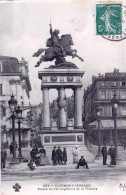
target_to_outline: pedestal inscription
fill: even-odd
[[[74,135],[70,135],[68,136],[52,136],[52,142],[72,142],[76,141],[76,136]]]

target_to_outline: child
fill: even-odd
[[[30,160],[30,161],[27,165],[30,169],[31,170],[33,171],[36,167],[35,163],[32,161],[34,160]]]

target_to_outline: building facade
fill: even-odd
[[[117,69],[113,69],[115,70],[111,73],[105,73],[105,75],[101,75],[100,73],[98,77],[93,76],[92,79],[92,83],[84,92],[84,106],[83,117],[84,127],[88,130],[87,133],[89,137],[94,137],[93,143],[94,142],[95,144],[98,140],[96,139],[98,138],[97,133],[98,128],[97,117],[97,105],[100,105],[101,109],[100,117],[101,121],[100,127],[101,131],[101,136],[102,142],[106,142],[109,143],[113,141],[114,139],[114,122],[112,116],[112,107],[111,98],[112,100],[114,94],[116,94],[116,97],[119,101],[118,114],[117,119],[118,137],[118,141],[120,144],[121,140],[126,139],[126,73],[122,73]]]
[[[31,86],[28,73],[28,63],[22,58],[21,62],[20,60],[19,62],[17,58],[4,56],[0,56],[0,113],[1,125],[0,123],[1,131],[1,141],[3,145],[8,147],[12,141],[12,128],[11,113],[9,108],[8,101],[10,98],[12,94],[13,94],[19,105],[23,107],[29,105],[29,100],[30,96]],[[27,119],[27,110],[23,112],[23,119],[21,125],[21,134],[22,144],[27,145],[30,140],[29,129],[29,127]],[[15,121],[16,135],[16,141],[18,145],[18,128],[17,121]]]

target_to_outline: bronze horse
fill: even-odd
[[[35,66],[36,67],[40,65],[43,61],[45,62],[49,61],[53,61],[55,58],[58,62],[62,63],[66,62],[65,58],[64,57],[68,56],[72,56],[72,58],[77,57],[82,61],[85,61],[82,58],[77,55],[77,50],[75,49],[71,49],[71,45],[73,45],[73,41],[71,35],[69,34],[65,34],[67,35],[62,35],[60,41],[60,43],[63,49],[63,53],[60,48],[56,46],[52,46],[51,39],[51,38],[48,39],[46,43],[46,46],[50,48],[45,49],[43,48],[39,49],[36,53],[34,53],[33,57],[37,57],[44,52],[45,52],[45,55],[41,55],[41,58],[40,59]]]

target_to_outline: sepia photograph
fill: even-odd
[[[68,195],[72,194],[87,195],[97,195],[106,194],[123,195],[126,191],[126,1],[104,0],[26,0],[0,0],[0,14],[1,18],[0,23],[0,132],[1,140],[0,144],[1,156],[1,195],[24,195],[28,194],[33,195]]]

